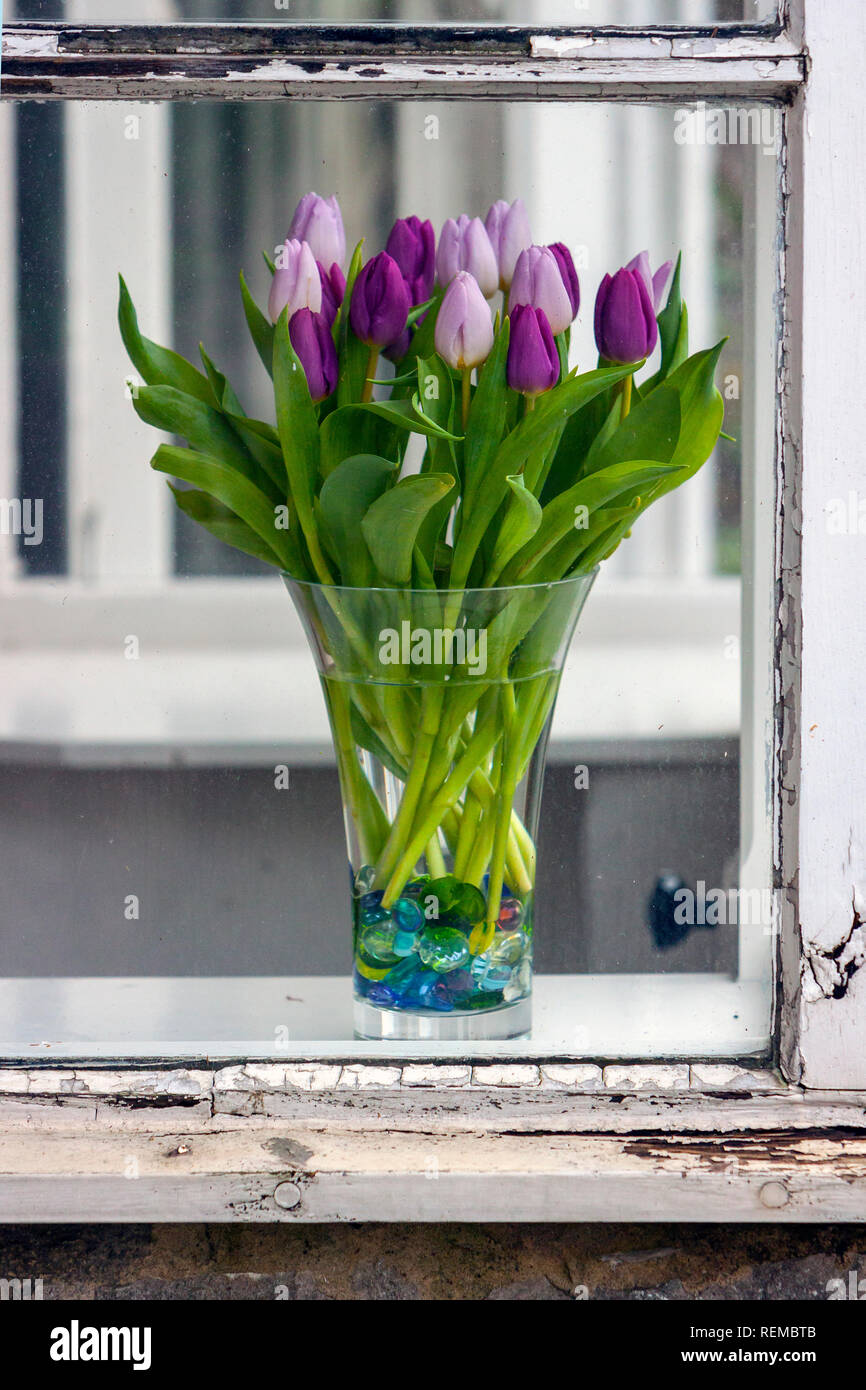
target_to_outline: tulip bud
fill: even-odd
[[[498,200],[490,207],[485,220],[485,227],[497,258],[499,274],[499,286],[504,292],[510,288],[517,260],[521,252],[532,244],[528,215],[522,200],[518,198],[510,205],[504,200]]]
[[[334,323],[339,308],[342,303],[345,291],[345,279],[339,266],[334,262],[329,273],[319,261],[317,262],[320,279],[322,294],[321,310],[330,326]]]
[[[496,255],[484,225],[479,218],[471,219],[462,213],[457,220],[449,219],[445,222],[440,236],[436,264],[437,274],[440,285],[446,288],[460,271],[467,271],[475,278],[485,298],[490,298],[497,290],[499,283],[499,272]]]
[[[346,244],[342,215],[336,196],[324,198],[312,192],[303,196],[296,207],[290,226],[289,237],[309,243],[315,258],[327,267],[335,263],[342,267],[345,260]]]
[[[519,254],[509,296],[509,314],[519,305],[526,305],[543,310],[549,325],[554,334],[563,333],[573,320],[572,298],[564,282],[557,257],[549,247],[532,246]]]
[[[625,269],[638,272],[643,279],[646,286],[656,314],[659,312],[673,269],[673,261],[666,261],[652,275],[648,251],[642,251],[627,264]]]
[[[395,364],[401,362],[408,352],[411,342],[411,334],[410,330],[407,326],[396,340],[383,349],[383,355]]]
[[[476,280],[467,271],[461,271],[454,277],[443,298],[437,318],[434,338],[436,350],[446,363],[455,370],[467,370],[480,365],[488,356],[493,346],[494,336],[490,308]]]
[[[322,293],[319,271],[311,249],[308,244],[296,240],[288,239],[278,253],[268,303],[270,319],[276,324],[283,309],[288,307],[289,320],[299,309],[308,308],[316,312],[321,309]]]
[[[601,356],[611,362],[626,364],[642,360],[652,352],[657,340],[657,326],[652,300],[644,278],[638,270],[622,268],[612,277],[606,274],[599,288],[595,308],[595,337]]]
[[[372,258],[359,272],[353,288],[350,312],[350,324],[355,335],[369,346],[384,348],[399,338],[406,326],[410,305],[409,290],[397,263],[387,252],[382,252]]]
[[[412,305],[416,306],[427,301],[432,295],[435,273],[435,235],[432,223],[428,220],[422,221],[415,215],[396,221],[387,239],[385,250],[396,262],[407,283]]]
[[[544,311],[529,305],[517,304],[510,317],[510,334],[506,370],[508,386],[528,396],[533,397],[553,387],[559,379],[560,361],[551,326]]]
[[[324,314],[301,308],[289,321],[289,334],[292,346],[303,366],[313,402],[319,401],[332,394],[336,388],[338,379],[338,359],[330,327]]]
[[[571,304],[573,319],[577,315],[580,303],[580,293],[578,277],[570,251],[564,243],[559,242],[550,245],[548,249],[552,252],[556,261]]]

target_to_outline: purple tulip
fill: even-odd
[[[557,257],[549,247],[531,246],[521,252],[516,265],[509,298],[509,314],[519,305],[526,305],[543,310],[553,334],[563,333],[570,325],[574,316],[571,294],[564,281]]]
[[[437,274],[440,285],[446,288],[460,271],[468,271],[478,283],[485,298],[490,298],[497,290],[499,283],[499,271],[496,254],[484,225],[479,218],[470,219],[466,214],[461,214],[457,220],[449,219],[445,222],[440,236],[436,264]]]
[[[652,300],[644,278],[638,270],[622,268],[612,277],[606,274],[599,288],[595,308],[595,337],[601,356],[611,362],[627,364],[641,360],[649,356],[656,344],[658,332]]]
[[[298,311],[291,319],[289,325],[289,334],[292,345],[303,367],[313,401],[319,401],[332,394],[338,383],[338,359],[330,326],[324,313],[304,308]]]
[[[411,305],[408,287],[396,262],[386,251],[375,256],[361,269],[354,284],[350,310],[350,323],[355,335],[369,346],[383,348],[395,342],[404,331]]]
[[[490,207],[485,220],[485,227],[497,258],[499,273],[499,286],[504,292],[510,288],[518,258],[521,252],[532,244],[528,215],[522,200],[518,198],[510,205],[503,199],[497,201]]]
[[[517,304],[510,316],[510,335],[506,371],[508,386],[532,398],[556,385],[560,374],[560,360],[551,326],[544,311],[531,305]]]
[[[466,370],[480,365],[488,356],[493,345],[494,337],[490,308],[477,282],[471,274],[460,270],[451,282],[443,298],[437,318],[435,332],[435,346],[438,353],[449,366],[456,370]]]
[[[341,212],[336,196],[324,198],[312,192],[303,196],[296,207],[290,226],[289,237],[309,243],[315,258],[327,267],[335,263],[342,267],[345,261],[346,247],[345,234]]]
[[[625,269],[638,272],[643,279],[653,303],[654,310],[657,316],[670,280],[674,262],[670,260],[663,263],[653,275],[651,271],[649,256],[647,251],[642,251],[627,264]]]
[[[321,263],[317,262],[321,285],[322,295],[321,311],[325,316],[329,325],[333,325],[345,294],[345,278],[340,268],[336,263],[332,264],[329,273]]]
[[[303,307],[318,312],[322,305],[322,291],[318,267],[310,247],[307,243],[289,238],[277,253],[268,306],[271,320],[276,323],[283,309],[287,307],[289,320]]]
[[[564,243],[559,242],[550,245],[548,248],[554,256],[571,303],[572,313],[572,318],[576,317],[579,309],[580,301],[580,291],[578,277],[570,251]]]
[[[432,223],[428,220],[422,221],[415,215],[396,221],[387,239],[385,250],[397,263],[408,285],[412,305],[417,306],[431,298],[435,275],[435,234]]]
[[[411,331],[407,326],[396,340],[383,349],[383,355],[395,364],[401,362],[408,352],[411,342]]]

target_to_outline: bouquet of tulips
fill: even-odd
[[[433,1008],[441,979],[462,977],[466,1001],[480,979],[492,1003],[529,942],[535,849],[513,800],[553,707],[571,603],[562,582],[589,574],[618,547],[647,506],[691,477],[709,456],[721,429],[722,402],[713,380],[721,345],[690,355],[678,260],[652,273],[646,252],[601,281],[594,304],[598,364],[583,373],[569,366],[569,338],[582,296],[572,257],[565,244],[534,245],[522,202],[496,202],[483,220],[464,216],[446,221],[437,241],[430,221],[398,219],[383,250],[365,261],[361,242],[349,260],[338,200],[304,196],[273,263],[267,314],[240,280],[248,331],[274,386],[274,420],[250,418],[218,365],[201,348],[201,369],[142,336],[123,280],[118,311],[124,344],[144,384],[132,395],[138,416],[188,445],[160,444],[151,466],[166,474],[180,510],[223,540],[286,574],[319,659],[354,845],[358,946],[356,958],[365,989]],[[493,955],[496,933],[505,930],[520,943]],[[417,904],[435,900],[436,932]],[[414,993],[399,995],[396,976],[415,979]],[[659,343],[656,369],[635,379]]]

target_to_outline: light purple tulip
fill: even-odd
[[[485,298],[490,298],[497,290],[499,283],[499,272],[496,255],[485,227],[479,218],[470,219],[465,213],[457,219],[448,219],[443,226],[438,245],[436,265],[438,279],[441,286],[447,287],[460,271],[467,271],[477,282]]]
[[[306,307],[318,313],[322,306],[322,289],[318,266],[310,246],[305,242],[289,239],[277,253],[275,270],[270,291],[268,307],[272,322],[276,323],[283,309],[287,307],[289,321],[298,310]]]
[[[330,326],[324,313],[301,308],[292,318],[289,324],[289,332],[291,343],[304,369],[312,399],[317,402],[332,394],[336,388],[338,379],[338,359]]]
[[[508,386],[532,398],[556,385],[560,374],[560,360],[551,327],[543,310],[529,305],[517,304],[510,317],[510,332],[506,371]]]
[[[468,271],[459,271],[451,282],[443,298],[437,318],[434,338],[436,350],[446,363],[455,370],[466,370],[478,366],[485,361],[493,346],[494,334],[490,308],[475,278]]]
[[[643,279],[649,293],[656,315],[658,314],[668,288],[673,268],[673,261],[669,260],[663,263],[653,275],[651,269],[648,251],[643,251],[626,264],[625,269],[638,272]]]
[[[599,288],[595,308],[595,337],[601,356],[611,362],[625,364],[640,361],[649,356],[656,344],[658,331],[650,290],[639,270],[622,268],[613,277],[606,274]]]
[[[518,258],[521,252],[532,244],[528,215],[522,200],[518,198],[509,205],[505,199],[498,200],[490,207],[485,220],[485,227],[497,258],[499,273],[499,286],[504,292],[510,288]]]
[[[571,296],[564,282],[556,256],[549,247],[532,246],[520,253],[516,266],[509,296],[509,315],[520,304],[543,310],[553,334],[560,334],[568,328],[574,318]]]
[[[326,199],[313,192],[304,195],[300,200],[293,215],[288,237],[310,244],[315,259],[327,267],[335,263],[342,268],[345,262],[346,250],[346,239],[340,207],[335,194]]]

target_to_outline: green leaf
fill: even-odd
[[[416,392],[410,400],[373,401],[348,407],[354,410],[372,413],[380,416],[400,429],[413,433],[453,440],[459,439],[422,412]]]
[[[542,521],[542,508],[536,497],[526,487],[521,475],[512,475],[506,481],[512,493],[494,547],[490,565],[490,577],[487,582],[492,584],[510,560],[536,533]]]
[[[539,399],[534,410],[526,414],[517,428],[504,439],[477,484],[463,521],[455,551],[452,580],[456,587],[463,587],[478,547],[490,522],[496,514],[508,487],[506,479],[521,472],[530,456],[544,445],[546,438],[563,425],[571,415],[595,396],[635,371],[634,364],[598,369],[566,380]]]
[[[249,480],[274,501],[281,499],[281,493],[245,446],[225,416],[213,407],[172,387],[161,385],[141,388],[132,402],[137,414],[146,423],[187,440],[192,449],[218,460]]]
[[[400,454],[397,431],[387,419],[379,415],[360,411],[353,405],[338,408],[328,415],[322,425],[320,433],[321,460],[320,465],[322,476],[327,477],[345,459],[360,453],[378,455],[399,462]]]
[[[118,320],[123,343],[134,366],[148,385],[170,386],[203,402],[211,401],[211,389],[207,378],[180,355],[142,336],[139,330],[136,312],[123,277],[119,276],[119,293]]]
[[[668,385],[663,385],[636,404],[623,421],[610,433],[603,431],[596,444],[590,448],[582,470],[585,475],[590,475],[615,463],[631,459],[650,459],[662,462],[670,462],[679,441],[682,422],[679,392]]]
[[[272,502],[248,479],[220,460],[192,450],[161,444],[151,461],[151,467],[190,484],[206,492],[237,516],[274,551],[283,567],[294,572],[297,559],[290,531],[277,528],[278,515]]]
[[[320,452],[318,419],[310,394],[304,370],[290,342],[287,313],[284,308],[275,331],[273,373],[278,431],[291,495],[305,539],[319,579],[327,583],[333,581],[321,550],[313,508],[313,498],[318,477]]]
[[[390,583],[396,585],[409,585],[411,581],[413,551],[419,529],[430,509],[454,487],[454,478],[449,475],[428,473],[409,476],[401,480],[372,504],[363,520],[361,529],[379,573]]]
[[[169,487],[180,510],[223,542],[253,557],[283,570],[285,565],[279,554],[250,527],[225,506],[207,493],[194,489],[179,489],[168,483]]]
[[[580,480],[544,507],[540,526],[529,542],[517,553],[500,578],[500,584],[539,583],[563,577],[554,566],[543,566],[542,562],[564,538],[576,530],[585,529],[579,523],[590,518],[594,511],[635,488],[653,483],[678,471],[667,465],[650,460],[630,460],[611,465]]]
[[[468,416],[463,453],[464,487],[464,507],[469,510],[480,481],[499,446],[506,424],[506,404],[508,393],[506,370],[510,322],[506,319],[495,340],[494,345],[480,373]]]
[[[670,462],[683,471],[675,481],[671,476],[661,484],[657,496],[661,496],[692,477],[710,456],[717,441],[724,417],[724,402],[714,382],[715,369],[727,338],[713,347],[696,353],[669,376],[663,389],[677,390],[680,398],[681,428],[677,445]]]
[[[351,328],[350,319],[350,305],[355,282],[363,264],[363,239],[356,247],[350,262],[343,302],[341,307],[337,337],[339,368],[337,398],[339,407],[360,401],[363,391],[370,352],[367,346],[357,338]]]
[[[245,316],[252,340],[269,376],[273,375],[273,349],[274,327],[267,316],[259,308],[248,289],[243,272],[240,272],[240,282]]]
[[[370,752],[393,774],[402,782],[406,781],[407,770],[397,762],[388,748],[371,727],[355,704],[353,703],[350,710],[350,717],[352,733],[356,743]]]
[[[682,262],[682,252],[679,252],[666,306],[657,317],[661,354],[661,365],[656,380],[662,381],[688,357],[688,320],[686,307],[682,300],[680,286]]]
[[[318,499],[322,517],[339,563],[343,583],[356,586],[370,585],[373,579],[373,563],[361,530],[363,518],[371,506],[386,490],[395,476],[397,464],[387,459],[370,455],[357,455],[342,461],[325,480]]]

